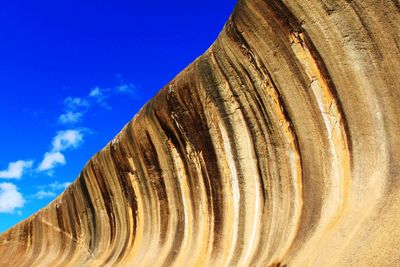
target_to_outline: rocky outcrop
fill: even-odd
[[[395,0],[313,0],[291,1],[241,0],[216,42],[201,56],[161,90],[108,145],[89,161],[76,181],[49,206],[2,234],[0,238],[0,266],[316,266],[394,266],[400,263],[400,90],[399,86],[400,68],[400,4]]]

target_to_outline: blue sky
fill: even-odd
[[[218,35],[235,4],[236,0],[170,1],[93,1],[62,0],[58,1],[2,1],[0,10],[0,233],[46,205],[64,190],[67,185],[75,179],[89,158],[115,136],[119,131],[151,97],[186,66],[207,49]]]

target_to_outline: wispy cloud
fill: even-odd
[[[110,98],[118,94],[122,94],[129,95],[131,98],[136,99],[140,98],[137,88],[134,84],[123,79],[121,75],[118,75],[119,84],[113,87],[104,87],[96,86],[90,89],[88,95],[81,97],[70,97],[65,98],[64,103],[64,113],[61,114],[58,119],[59,123],[64,124],[75,124],[83,120],[84,116],[88,111],[92,107],[96,105],[100,106],[109,110],[113,109],[108,102]]]
[[[57,132],[57,135],[53,138],[52,145],[52,151],[63,151],[69,148],[76,148],[80,146],[82,144],[83,140],[83,135],[81,131],[79,130],[74,130],[68,129],[70,130],[66,130]]]
[[[41,190],[39,191],[35,194],[32,196],[37,199],[51,198],[57,195],[53,192],[51,191],[47,191]]]
[[[124,83],[126,84],[122,84],[115,87],[115,89],[118,93],[127,94],[135,95],[137,92],[136,93],[137,88],[131,83]]]
[[[86,99],[78,97],[67,97],[64,101],[64,103],[65,107],[69,110],[75,110],[88,107],[91,104]]]
[[[125,79],[121,74],[117,74],[116,77],[118,81],[118,85],[114,87],[113,91],[117,93],[130,95],[129,96],[132,98],[135,99],[140,99],[141,97],[140,91],[139,91],[137,86],[128,80]]]
[[[113,96],[118,94],[122,94],[129,95],[131,98],[138,99],[140,98],[136,87],[133,83],[125,82],[124,83],[120,83],[120,84],[113,87],[108,88],[104,88],[97,86],[91,89],[89,94],[89,98],[94,99],[97,104],[101,106],[110,110],[112,109],[110,105],[108,104],[107,99],[111,98]]]
[[[89,109],[97,105],[105,108],[111,110],[111,106],[106,101],[111,97],[118,94],[124,94],[134,98],[138,96],[135,85],[122,79],[122,77],[118,75],[119,84],[113,87],[105,88],[97,86],[93,87],[86,96],[80,97],[74,97],[70,96],[64,99],[64,111],[58,118],[59,123],[66,125],[73,125],[82,121]],[[52,141],[52,145],[51,150],[45,153],[42,160],[37,168],[39,172],[45,171],[50,175],[52,174],[52,170],[57,166],[66,164],[66,160],[63,152],[68,149],[75,149],[82,145],[84,138],[83,129],[70,129],[57,132]]]
[[[20,160],[18,161],[9,163],[8,166],[9,167],[5,170],[0,171],[0,178],[9,179],[20,179],[26,170],[31,168],[33,163],[33,161],[28,161]]]
[[[101,99],[104,98],[103,88],[102,90],[101,88],[97,86],[93,88],[92,88],[89,94],[90,97],[93,97],[97,99]]]
[[[65,124],[74,124],[80,121],[83,115],[82,112],[67,111],[66,113],[60,115],[59,120],[60,123]]]
[[[131,83],[125,82],[127,83],[122,83],[119,85],[113,88],[113,91],[117,94],[124,95],[130,98],[130,99],[139,100],[143,97],[142,96],[140,92],[140,90],[138,90],[138,87]]]
[[[21,208],[24,206],[25,200],[23,196],[20,192],[18,192],[17,188],[14,184],[10,183],[0,183],[0,213],[13,213],[17,208]]]
[[[101,88],[97,86],[90,90],[89,97],[95,100],[96,103],[101,106],[105,108],[110,110],[112,109],[106,101],[106,100],[109,96],[110,92],[110,89],[106,88]]]
[[[60,115],[58,121],[62,124],[74,124],[79,122],[87,111],[90,105],[89,101],[83,98],[75,97],[67,97],[64,101],[64,113]]]
[[[67,188],[71,183],[69,182],[63,182],[55,181],[51,183],[50,184],[38,186],[38,187],[40,190],[36,193],[30,196],[37,199],[39,199],[52,198],[56,196]]]
[[[68,129],[70,130],[65,130],[57,132],[56,136],[52,139],[52,147],[51,151],[45,153],[42,161],[37,169],[39,171],[50,171],[54,168],[59,165],[66,165],[66,160],[64,154],[60,153],[70,148],[74,148],[75,149],[79,147],[83,143],[83,139],[84,135],[83,136],[82,130],[78,130]]]
[[[48,171],[52,169],[58,165],[64,165],[67,163],[63,154],[59,152],[46,152],[44,155],[44,157],[38,168],[38,171]]]

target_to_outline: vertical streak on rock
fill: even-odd
[[[310,81],[310,86],[316,101],[325,125],[330,145],[330,153],[332,153],[334,160],[332,163],[331,183],[325,198],[325,205],[322,209],[320,224],[321,231],[329,232],[343,214],[347,204],[350,185],[350,153],[345,126],[344,125],[342,115],[338,107],[337,100],[332,92],[330,87],[327,82],[330,78],[323,75],[321,69],[310,50],[308,41],[303,33],[299,32],[292,32],[290,36],[290,40],[292,44],[292,49],[296,57],[302,65]],[[318,234],[324,238],[328,233]],[[311,241],[312,247],[309,249],[314,249],[315,245]]]

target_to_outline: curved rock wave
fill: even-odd
[[[400,260],[400,137],[400,48],[400,6],[397,1],[382,0],[290,1],[240,0],[216,42],[207,51],[161,90],[123,129],[105,148],[91,158],[76,181],[50,205],[0,236],[0,266],[309,266],[379,266],[396,265]]]

